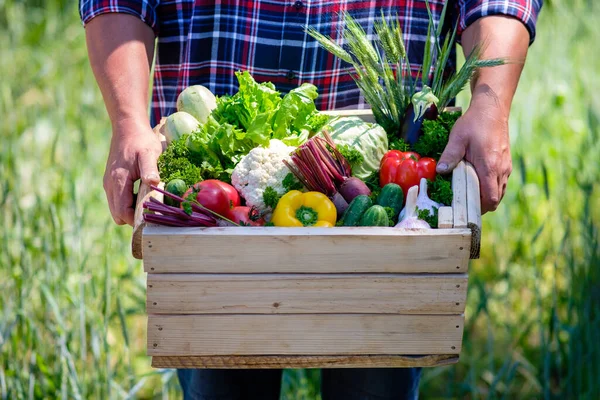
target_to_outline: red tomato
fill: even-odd
[[[206,180],[194,184],[182,197],[187,198],[192,192],[196,194],[196,201],[208,209],[224,217],[228,217],[230,210],[240,202],[239,195],[231,185],[217,180]],[[235,196],[231,193],[230,187],[235,192]]]
[[[239,194],[235,188],[231,185],[221,181],[217,180],[206,180],[209,181],[213,181],[219,183],[226,192],[229,200],[230,202],[231,208],[236,207],[241,205],[241,199]]]
[[[256,209],[246,206],[237,206],[232,209],[229,214],[229,219],[238,224],[244,226],[261,226],[265,225],[265,220],[261,217]]]
[[[421,158],[416,152],[403,152],[396,150],[392,150],[385,154],[381,161],[380,178],[380,186],[382,187],[389,183],[395,183],[401,186],[405,197],[412,186],[419,185],[420,179],[423,178],[434,180],[436,175],[436,160],[427,157]]]

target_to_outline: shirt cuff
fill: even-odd
[[[137,17],[153,29],[155,35],[158,34],[158,23],[156,9],[158,1],[153,2],[149,1],[134,1],[120,0],[116,1],[88,0],[81,0],[79,10],[81,20],[84,26],[94,18],[102,14],[115,13],[120,13],[132,15]]]
[[[527,29],[530,35],[529,45],[533,43],[536,33],[536,24],[538,16],[542,6],[543,0],[464,0],[458,2],[459,13],[458,18],[458,38],[464,30],[478,19],[483,17],[497,15],[514,17],[523,23]]]

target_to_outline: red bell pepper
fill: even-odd
[[[410,188],[416,185],[418,186],[421,178],[425,178],[430,180],[434,180],[436,175],[436,161],[432,158],[427,157],[421,158],[416,152],[402,152],[398,150],[391,150],[386,153],[382,159],[380,165],[380,186],[382,187],[389,183],[395,183],[402,187],[405,198]]]

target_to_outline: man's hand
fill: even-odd
[[[150,68],[154,51],[154,34],[151,28],[138,18],[127,14],[110,13],[97,16],[86,25],[86,37],[91,65],[104,99],[107,110],[112,123],[113,133],[104,179],[104,186],[111,214],[116,224],[134,224],[133,183],[140,178],[147,183],[159,183],[156,161],[161,152],[161,143],[150,127],[147,110]]]
[[[481,202],[482,212],[495,211],[504,195],[508,179],[512,170],[512,165],[508,129],[508,115],[500,110],[499,105],[494,105],[485,100],[473,99],[471,105],[465,113],[456,123],[450,135],[449,142],[438,163],[438,172],[443,173],[450,171],[464,158],[472,163],[478,175],[480,182]]]
[[[112,139],[104,177],[104,186],[111,214],[115,222],[120,225],[126,224],[133,225],[134,221],[133,186],[134,182],[139,179],[148,184],[158,184],[160,180],[157,168],[157,160],[162,151],[162,147],[157,135],[153,132],[149,125],[121,123],[114,127]]]
[[[472,98],[469,108],[456,123],[450,135],[449,142],[439,161],[437,169],[438,173],[449,173],[463,157],[473,164],[480,181],[482,213],[496,210],[505,192],[507,181],[512,169],[508,128],[508,118],[512,101],[526,57],[530,36],[523,23],[516,19],[504,16],[489,16],[478,19],[462,33],[462,44],[465,54],[469,54],[478,45],[483,45],[482,59],[488,59],[500,57],[507,59],[507,65],[480,69],[472,80],[471,85]]]

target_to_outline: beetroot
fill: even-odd
[[[339,192],[344,199],[349,203],[356,197],[359,195],[364,195],[369,196],[371,193],[370,189],[367,186],[363,181],[355,177],[350,177],[343,182],[339,188]]]

